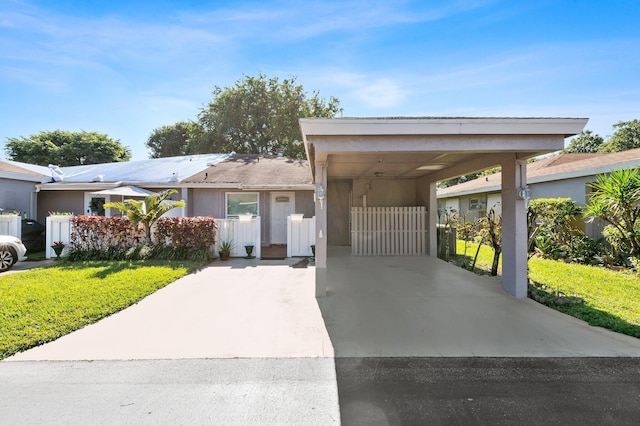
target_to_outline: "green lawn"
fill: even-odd
[[[600,267],[582,265],[532,257],[529,261],[529,277],[533,283],[530,287],[530,294],[535,293],[552,308],[581,319],[592,325],[606,328],[636,337],[640,337],[640,275],[632,272],[615,271]],[[470,265],[476,252],[477,245],[473,244],[466,250],[468,255],[464,256],[464,242],[457,241],[457,255],[454,262],[460,265]],[[489,271],[493,256],[493,250],[487,246],[482,246],[476,266],[484,272]]]
[[[98,261],[92,262],[62,262],[56,266],[0,276],[0,359],[52,340],[125,308],[199,267],[201,263],[180,261]]]

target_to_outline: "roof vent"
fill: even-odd
[[[179,174],[178,172],[174,172],[168,182],[175,183],[179,182]]]
[[[100,174],[96,176],[92,179],[92,182],[103,182],[104,178],[104,174]]]

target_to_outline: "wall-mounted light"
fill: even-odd
[[[323,209],[323,202],[326,196],[325,193],[325,189],[323,185],[322,184],[318,184],[316,188],[316,197],[317,199],[320,203],[321,209]]]
[[[519,199],[526,200],[530,198],[530,190],[528,186],[524,186],[526,187],[519,188],[517,192],[517,198]]]
[[[381,177],[383,176],[383,172],[379,171],[378,171],[374,173],[375,177]]]

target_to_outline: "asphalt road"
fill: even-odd
[[[640,358],[336,358],[336,367],[342,425],[597,425],[640,425]]]

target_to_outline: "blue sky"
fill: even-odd
[[[212,88],[230,86],[243,75],[296,76],[307,91],[318,90],[323,97],[337,96],[346,116],[536,116],[589,117],[588,128],[606,138],[615,122],[640,118],[640,1],[559,0],[359,1],[145,1],[0,0],[0,144],[8,137],[28,136],[46,130],[99,131],[131,148],[135,160],[149,158],[145,143],[153,128],[195,118],[200,108],[212,99]]]

